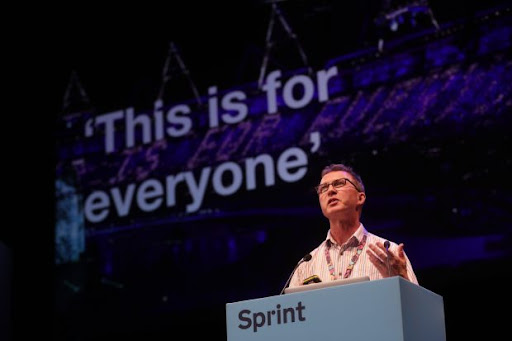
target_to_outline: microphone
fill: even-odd
[[[391,277],[390,265],[389,258],[389,251],[390,243],[387,239],[384,243],[384,247],[386,248],[386,262],[388,270],[388,276]]]
[[[312,257],[311,254],[308,253],[298,262],[294,268],[285,284],[280,293],[281,296],[284,292],[284,291],[288,286],[292,278],[294,273],[298,267],[298,266],[304,262],[306,262],[310,261]]]

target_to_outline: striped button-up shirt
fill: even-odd
[[[332,280],[325,252],[327,248],[334,268],[334,273],[337,279],[342,278],[352,258],[357,252],[357,248],[364,235],[367,234],[367,239],[363,249],[352,271],[351,278],[367,276],[372,280],[384,278],[378,270],[371,262],[366,252],[369,248],[369,245],[378,242],[384,243],[387,240],[368,232],[361,223],[355,233],[342,245],[337,244],[329,231],[326,239],[315,249],[310,253],[312,257],[310,261],[301,263],[296,270],[290,282],[290,287],[300,286],[306,278],[315,275],[319,277],[323,283]],[[417,279],[407,255],[405,255],[407,266],[407,274],[411,282],[418,284]],[[389,250],[396,254],[399,246],[395,243],[390,241],[390,245]]]

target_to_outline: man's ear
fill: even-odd
[[[358,195],[358,200],[361,206],[365,203],[366,198],[366,194],[363,192],[359,192]]]

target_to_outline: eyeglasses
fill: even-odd
[[[327,183],[323,183],[314,187],[318,195],[322,194],[328,191],[330,185],[332,185],[335,189],[339,189],[345,186],[347,182],[351,183],[355,188],[357,191],[361,192],[360,190],[350,179],[346,178],[340,178]]]

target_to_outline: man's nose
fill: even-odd
[[[337,193],[337,189],[335,188],[333,184],[329,184],[328,187],[328,192],[332,192]]]

